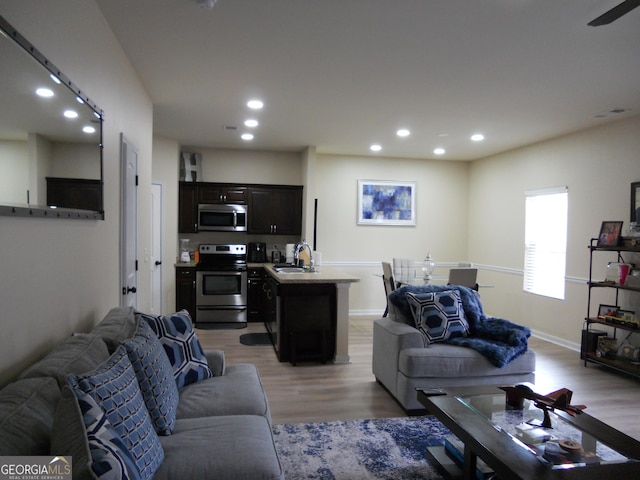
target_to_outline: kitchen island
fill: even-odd
[[[275,271],[272,264],[261,264],[268,276],[270,302],[266,307],[265,323],[270,332],[275,333],[276,340],[274,347],[280,360],[296,363],[296,352],[301,351],[300,361],[305,359],[310,350],[318,354],[311,356],[323,361],[332,361],[336,363],[349,363],[348,339],[349,333],[349,290],[351,283],[358,282],[358,278],[330,267],[318,266],[318,272],[292,273],[284,273]]]

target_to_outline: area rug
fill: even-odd
[[[272,345],[271,336],[269,333],[249,333],[240,335],[239,339],[240,343],[244,345],[251,346]]]
[[[442,445],[445,436],[450,435],[450,431],[433,416],[416,417],[295,424],[273,425],[276,448],[287,480],[359,480],[370,479],[399,480],[438,479],[442,478],[428,462],[425,456],[427,446]]]

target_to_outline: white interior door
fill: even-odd
[[[121,306],[137,307],[137,270],[138,266],[137,255],[137,176],[138,151],[121,133],[120,137],[121,151],[120,149],[121,158],[121,246],[120,250],[121,264],[121,286],[122,290],[121,301]]]
[[[151,229],[151,302],[150,310],[152,314],[158,315],[162,314],[162,257],[162,228],[163,188],[162,184],[153,183],[151,187],[151,204],[152,208]]]

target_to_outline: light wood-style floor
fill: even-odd
[[[402,409],[381,385],[377,383],[371,371],[372,337],[372,321],[375,317],[356,316],[350,318],[349,341],[350,364],[341,365],[312,363],[303,363],[296,366],[278,362],[272,346],[244,346],[238,340],[243,333],[266,332],[264,325],[251,322],[247,328],[232,330],[209,330],[197,329],[197,334],[204,348],[224,349],[227,363],[252,363],[257,366],[269,401],[274,424],[312,422],[406,416]],[[586,404],[588,413],[640,441],[640,380],[591,364],[587,368],[579,357],[579,353],[533,337],[529,345],[537,353],[536,380],[536,391],[544,394],[563,387],[573,390],[573,404]]]

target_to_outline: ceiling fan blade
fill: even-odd
[[[599,26],[608,24],[616,20],[626,14],[640,5],[640,0],[625,0],[625,1],[616,6],[597,18],[587,24],[590,26]]]

